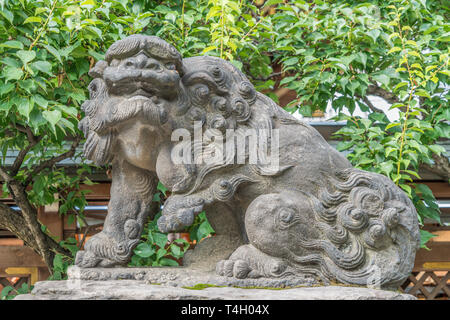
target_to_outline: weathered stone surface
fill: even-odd
[[[14,299],[19,300],[125,300],[245,300],[415,300],[413,296],[396,292],[365,288],[336,286],[320,287],[308,287],[276,290],[262,289],[246,289],[230,287],[210,287],[200,290],[195,290],[163,285],[154,285],[146,284],[145,281],[129,280],[83,281],[79,282],[68,280],[64,281],[43,281],[36,284],[31,294],[19,295]]]
[[[320,284],[312,277],[304,276],[273,278],[262,278],[252,279],[248,278],[240,279],[232,277],[220,276],[213,271],[207,271],[183,267],[163,267],[141,268],[81,268],[74,266],[69,268],[68,272],[69,280],[96,281],[121,280],[142,280],[149,284],[161,284],[169,286],[180,287],[186,286],[191,287],[200,284],[208,284],[220,286],[255,287],[262,287],[281,288],[301,286],[310,286]]]
[[[179,231],[193,224],[195,215],[204,210],[217,235],[198,244],[185,258],[185,264],[196,270],[215,271],[218,275],[235,279],[303,279],[313,277],[315,281],[344,283],[365,286],[375,282],[384,288],[397,288],[411,272],[420,240],[416,210],[406,194],[385,176],[352,168],[348,160],[330,146],[314,128],[296,119],[254,88],[242,72],[225,60],[207,56],[183,59],[175,48],[158,37],[133,35],[113,44],[106,53],[104,61],[99,61],[89,73],[94,79],[89,86],[90,98],[82,105],[86,115],[79,125],[86,137],[84,155],[99,164],[112,163],[111,200],[103,231],[87,240],[84,251],[77,252],[76,264],[83,268],[126,265],[136,247],[149,212],[158,178],[172,193],[165,202],[158,226],[162,232]]]

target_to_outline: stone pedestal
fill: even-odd
[[[31,294],[17,296],[15,300],[96,300],[124,299],[135,300],[228,300],[415,300],[413,296],[396,292],[360,287],[332,286],[321,286],[308,283],[307,279],[286,279],[281,280],[267,279],[250,279],[242,280],[217,276],[212,273],[208,273],[182,268],[119,268],[105,269],[101,268],[89,269],[82,269],[73,266],[69,271],[69,280],[61,281],[41,281],[36,284]]]

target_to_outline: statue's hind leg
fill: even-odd
[[[116,160],[113,164],[113,176],[111,188],[111,199],[108,208],[108,214],[104,223],[103,230],[99,233],[95,235],[86,242],[84,251],[79,251],[76,258],[75,264],[81,267],[88,267],[101,266],[106,267],[118,265],[126,265],[132,255],[132,251],[139,241],[142,230],[151,208],[153,194],[156,188],[157,182],[155,175],[148,171],[136,167],[124,161]]]
[[[251,244],[243,245],[236,249],[228,259],[219,261],[216,266],[216,273],[221,276],[234,277],[239,279],[248,278],[257,278],[264,277],[269,278],[278,277],[286,273],[289,265],[282,259],[270,256],[257,249]]]

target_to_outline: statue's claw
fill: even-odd
[[[252,270],[250,266],[246,261],[242,260],[222,260],[217,263],[216,268],[216,273],[221,276],[234,277],[239,279],[250,278],[258,278],[262,275],[256,270]]]

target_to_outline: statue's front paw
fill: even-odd
[[[200,213],[203,209],[204,201],[202,198],[194,196],[173,196],[168,198],[163,208],[162,215],[158,221],[158,226],[161,232],[167,233],[168,232],[177,232],[181,231],[185,228],[193,224],[194,220],[196,214]]]
[[[112,267],[125,265],[132,253],[132,250],[138,242],[138,239],[134,239],[126,241],[118,242],[113,238],[109,236],[103,231],[98,233],[89,239],[86,243],[83,250],[78,251],[75,260],[75,265],[76,265],[82,268],[101,267]]]
[[[190,211],[186,211],[179,214],[167,216],[162,215],[157,222],[159,230],[164,233],[174,232],[178,232],[182,231],[186,227],[192,225],[194,221],[194,213]]]
[[[92,253],[93,252],[87,251],[82,250],[77,252],[75,260],[75,265],[81,268],[103,267],[113,267],[117,265],[121,265],[118,262],[103,258],[101,258]]]
[[[93,254],[92,252],[82,250],[77,252],[75,260],[75,265],[82,268],[87,268],[94,267],[98,265],[101,259]]]

